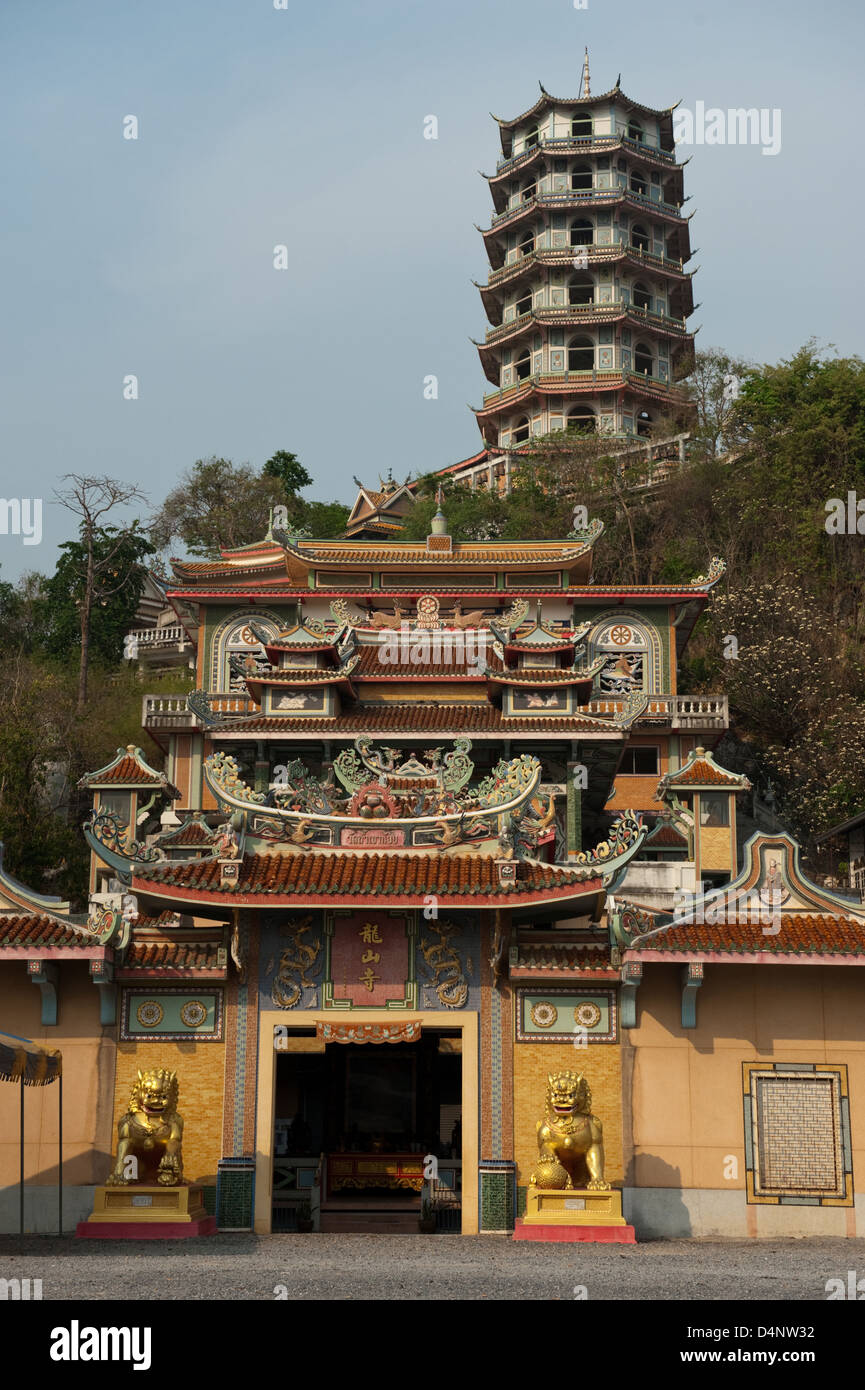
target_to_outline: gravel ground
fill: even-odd
[[[589,1300],[825,1300],[827,1279],[847,1279],[850,1269],[865,1278],[865,1240],[822,1239],[762,1241],[706,1240],[656,1241],[633,1246],[560,1246],[518,1242],[499,1237],[294,1235],[222,1235],[179,1242],[95,1242],[69,1238],[0,1236],[0,1278],[42,1278],[42,1299],[274,1300],[277,1287],[288,1300],[573,1300],[580,1285]]]

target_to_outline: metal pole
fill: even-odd
[[[20,1081],[20,1166],[19,1189],[19,1234],[24,1235],[24,1075],[22,1070]]]
[[[62,1117],[63,1082],[61,1070],[58,1080],[58,1204],[58,1234],[62,1236],[63,1216],[63,1150]]]

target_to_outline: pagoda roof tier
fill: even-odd
[[[681,768],[666,775],[659,783],[657,793],[659,799],[668,792],[711,790],[745,791],[751,789],[751,783],[745,776],[733,773],[716,763],[711,753],[701,746],[693,750]]]
[[[495,325],[488,330],[484,342],[476,345],[488,379],[497,380],[490,377],[489,365],[500,366],[499,351],[502,345],[546,327],[576,328],[607,323],[630,323],[636,330],[650,331],[653,336],[677,340],[691,336],[684,319],[641,309],[630,303],[617,301],[609,304],[567,305],[534,308],[517,319]]]
[[[625,737],[624,726],[617,726],[609,719],[597,718],[583,711],[568,715],[503,716],[500,708],[486,701],[469,704],[430,703],[419,700],[408,704],[363,705],[332,718],[264,716],[219,726],[209,732],[212,738],[235,737],[238,732],[268,733],[282,737],[289,733],[300,737],[312,734],[353,736],[363,733],[416,735],[425,738],[431,733],[458,736],[464,734],[498,740],[504,735],[533,739],[544,733],[570,733],[574,736],[600,735],[618,742]]]
[[[98,771],[84,775],[77,784],[79,788],[99,789],[104,788],[108,789],[149,787],[163,791],[173,799],[180,798],[181,792],[170,783],[164,773],[153,768],[147,763],[140,748],[130,743],[126,748],[119,748],[114,759]]]
[[[574,574],[588,573],[592,547],[603,529],[599,522],[582,537],[561,541],[514,542],[494,541],[453,542],[452,551],[428,550],[426,541],[396,541],[384,544],[352,541],[286,541],[278,555],[269,556],[266,562],[252,568],[246,561],[236,563],[237,552],[225,552],[219,561],[194,562],[172,561],[174,571],[185,587],[171,590],[171,597],[195,598],[196,593],[217,589],[223,592],[255,592],[251,579],[266,583],[268,592],[278,592],[273,583],[288,580],[290,587],[309,598],[309,580],[320,571],[400,571],[417,570],[417,579],[411,587],[424,590],[423,569],[433,569],[441,573],[475,570],[480,567],[526,571],[560,568]]]
[[[499,389],[486,395],[480,408],[472,408],[479,422],[495,418],[505,407],[510,410],[536,397],[558,396],[577,399],[586,395],[597,396],[601,393],[630,390],[637,399],[655,400],[673,405],[682,405],[683,396],[674,386],[664,386],[659,382],[640,373],[613,368],[569,373],[541,373],[527,377],[516,385]],[[682,345],[693,344],[693,335],[686,334]]]
[[[653,264],[648,266],[637,258],[636,254],[632,257],[623,254],[616,257],[590,258],[587,269],[600,262],[609,266],[628,261],[633,268],[666,280],[674,320],[685,321],[694,311],[692,276],[696,271],[661,271]],[[537,263],[525,267],[518,261],[504,268],[512,273],[500,278],[490,277],[490,283],[485,285],[477,284],[486,316],[495,329],[505,327],[503,317],[505,301],[513,295],[516,286],[522,279],[533,287],[537,279]],[[540,265],[572,265],[571,253],[553,262],[541,261]],[[587,311],[616,306],[590,305],[584,306]],[[642,317],[643,312],[631,306],[632,314]],[[521,320],[509,321],[509,327],[530,317],[525,315]],[[539,323],[557,322],[546,318],[542,314]],[[577,309],[581,306],[561,306]]]
[[[681,282],[690,281],[698,269],[685,270],[680,259],[656,256],[625,243],[602,244],[592,243],[579,248],[586,252],[589,268],[595,265],[607,265],[625,259],[641,271]],[[473,282],[482,293],[497,291],[528,274],[535,275],[538,266],[546,268],[573,267],[574,247],[562,248],[537,247],[526,255],[502,265],[490,273],[486,284]]]
[[[515,671],[509,670],[499,672],[490,670],[485,673],[485,678],[489,684],[495,687],[534,688],[540,685],[559,687],[565,687],[585,685],[591,687],[595,676],[602,670],[607,660],[607,655],[603,654],[590,667],[582,669],[572,667],[562,668],[531,668],[525,667]]]
[[[351,679],[359,658],[355,657],[339,669],[318,669],[306,667],[297,667],[293,669],[280,668],[276,671],[251,674],[245,677],[245,682],[251,696],[260,704],[264,689],[279,690],[292,690],[302,688],[319,688],[333,686],[355,699],[357,692]]]
[[[539,161],[544,161],[551,157],[564,157],[581,155],[612,154],[618,149],[637,155],[649,166],[681,181],[683,169],[688,160],[677,162],[675,149],[669,151],[646,143],[633,140],[624,133],[602,134],[593,132],[590,136],[559,136],[541,139],[529,149],[497,161],[495,174],[481,173],[493,192],[517,173],[523,173]]]
[[[673,153],[672,126],[672,114],[679,102],[665,108],[653,108],[629,98],[622,90],[617,79],[616,85],[605,93],[560,98],[552,96],[539,81],[540,95],[533,105],[515,118],[503,119],[493,115],[500,129],[504,154],[509,152],[505,145],[510,145],[514,129],[529,120],[539,116],[548,110],[561,107],[590,110],[603,103],[609,104],[614,101],[625,109],[661,120],[670,143],[670,152]]]
[[[504,210],[495,216],[490,227],[479,229],[486,243],[499,236],[503,230],[511,230],[522,221],[536,218],[538,213],[547,210],[554,212],[576,213],[614,207],[627,203],[653,219],[672,223],[686,229],[694,214],[683,215],[678,205],[653,200],[629,188],[618,187],[609,189],[595,188],[582,193],[572,190],[550,193],[538,193],[514,206]]]
[[[251,630],[261,641],[270,660],[275,666],[282,656],[319,654],[333,666],[339,666],[342,661],[339,649],[343,644],[347,635],[345,628],[330,633],[320,624],[302,615],[299,620],[271,638],[267,633],[257,628],[253,620],[249,625]]]
[[[606,874],[620,867],[620,858],[603,868],[596,863],[572,867],[557,867],[535,861],[516,860],[516,880],[502,882],[499,860],[491,855],[456,855],[396,852],[366,853],[336,850],[325,852],[247,855],[240,863],[238,880],[230,887],[220,887],[220,865],[210,862],[135,867],[131,891],[180,902],[221,905],[227,914],[239,905],[274,907],[302,902],[305,907],[343,905],[393,904],[422,907],[434,893],[441,908],[473,907],[568,901],[601,891]]]

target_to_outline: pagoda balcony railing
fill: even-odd
[[[506,338],[534,321],[538,323],[590,319],[616,318],[624,314],[673,333],[687,334],[687,324],[685,319],[641,308],[621,298],[610,302],[543,306],[536,306],[526,313],[490,329],[485,336],[485,343],[489,345]]]
[[[669,723],[673,729],[727,729],[729,722],[728,696],[716,696],[658,695],[651,697],[646,710],[639,716],[638,723],[650,720],[661,720]],[[624,708],[623,701],[612,698],[596,698],[589,701],[588,710],[593,715],[611,716],[620,712]]]
[[[540,191],[531,197],[512,204],[501,212],[493,215],[490,226],[495,228],[509,217],[533,206],[555,205],[562,206],[598,201],[604,202],[617,198],[627,198],[646,210],[676,217],[682,217],[680,205],[668,203],[659,198],[655,199],[619,181],[612,187],[606,181],[602,183],[594,179],[588,188],[551,191]]]
[[[614,260],[627,256],[649,267],[683,273],[683,263],[681,259],[647,252],[625,242],[617,241],[610,244],[589,243],[584,246],[546,247],[540,246],[523,256],[518,256],[501,267],[490,272],[486,288],[493,288],[517,272],[536,264],[543,266],[565,264],[572,265],[578,251],[583,250],[587,253],[590,263]]]
[[[504,404],[511,398],[515,397],[528,388],[541,385],[557,390],[571,386],[603,389],[621,381],[644,391],[648,388],[654,388],[654,393],[668,393],[676,390],[673,383],[644,373],[622,369],[620,365],[614,365],[608,368],[596,368],[577,371],[564,371],[560,372],[546,371],[530,374],[514,384],[486,394],[483,398],[483,408],[499,403]]]
[[[651,159],[658,159],[671,166],[676,166],[676,152],[664,149],[655,141],[648,140],[638,141],[627,135],[627,127],[619,127],[615,134],[593,134],[582,136],[541,137],[536,144],[509,157],[498,161],[496,167],[497,176],[507,171],[516,169],[530,160],[533,154],[540,148],[552,154],[607,152],[620,144],[639,154],[645,155]]]
[[[154,628],[134,629],[126,635],[135,639],[139,647],[151,647],[177,645],[180,650],[191,644],[184,628],[179,624]]]
[[[682,214],[679,206],[653,199],[626,186],[618,186],[611,188],[607,185],[599,185],[596,180],[590,188],[549,192],[539,192],[505,209],[491,218],[491,228],[498,228],[510,219],[514,219],[528,210],[548,207],[564,210],[585,204],[600,203],[629,199],[639,207],[656,214],[681,218]]]
[[[142,727],[147,728],[157,728],[170,730],[191,729],[201,727],[193,712],[188,709],[186,695],[147,695],[143,696],[142,713]],[[234,692],[216,692],[210,696],[210,705],[214,712],[244,714],[253,713],[258,707],[251,698]]]

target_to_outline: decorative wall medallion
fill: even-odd
[[[205,1021],[208,1012],[206,1006],[199,1000],[190,1000],[182,1006],[180,1013],[181,1021],[190,1028],[196,1029]]]
[[[554,1005],[547,1001],[542,1001],[533,1005],[531,1009],[531,1017],[533,1022],[537,1027],[545,1029],[550,1027],[557,1021],[558,1015],[558,1011]]]
[[[618,1008],[615,988],[599,985],[582,988],[546,986],[539,982],[533,986],[517,987],[515,1005],[516,1041],[520,1043],[568,1043],[576,1047],[616,1042],[618,1038]]]
[[[218,1042],[222,1040],[223,989],[209,989],[206,983],[184,987],[157,987],[155,995],[141,988],[127,987],[121,990],[120,1019],[120,1041],[173,1041]]]
[[[434,594],[426,594],[419,597],[416,606],[416,623],[417,627],[436,628],[441,627],[441,621],[439,615],[439,599]]]
[[[587,1002],[578,1006],[574,1011],[575,1021],[582,1027],[588,1029],[595,1027],[601,1019],[602,1015],[601,1010],[594,1002]]]
[[[632,632],[629,626],[621,624],[616,624],[610,631],[610,640],[617,645],[622,646],[628,645],[632,639]]]
[[[149,1028],[155,1028],[161,1023],[164,1013],[162,1006],[156,1000],[147,1000],[139,1005],[136,1011],[137,1020],[142,1027]]]

